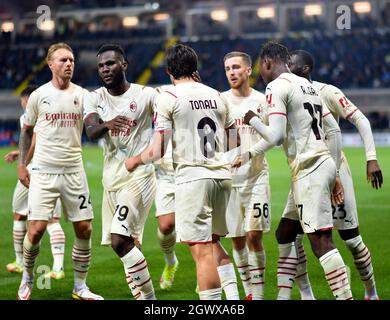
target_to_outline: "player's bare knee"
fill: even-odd
[[[250,249],[253,251],[258,251],[262,250],[262,232],[260,231],[249,231],[247,234],[247,241],[249,249]]]
[[[17,213],[14,213],[14,220],[17,221],[23,221],[27,220],[27,216],[26,215],[22,215]]]
[[[175,227],[175,226],[174,222],[161,222],[163,223],[159,223],[159,229],[162,234],[166,235],[170,234],[174,231]]]
[[[75,233],[77,237],[77,238],[86,240],[91,238],[92,230],[92,225],[90,221],[79,221],[81,222],[76,222],[74,225]]]
[[[39,225],[35,226],[29,227],[28,233],[28,237],[29,241],[33,244],[37,244],[41,239],[43,236],[46,229],[46,228],[40,225],[38,226]]]
[[[112,248],[120,258],[124,256],[133,249],[135,245],[134,240],[133,238],[129,237],[127,237],[115,234],[111,234],[111,246]]]
[[[313,233],[308,234],[308,237],[310,241],[312,249],[313,252],[316,257],[319,258],[328,252],[336,248],[335,247],[335,246],[332,239],[332,235],[331,230],[326,230],[328,231],[320,231]]]

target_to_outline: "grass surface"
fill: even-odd
[[[390,169],[390,149],[378,148],[377,152],[385,179],[384,187],[380,190],[373,190],[366,180],[365,158],[363,148],[345,149],[353,176],[359,213],[360,230],[364,241],[371,252],[378,292],[382,299],[390,300],[390,242],[388,234],[390,227],[390,194],[387,180]],[[88,146],[84,148],[84,158],[95,216],[93,223],[94,232],[93,234],[92,261],[87,283],[92,290],[108,299],[132,299],[125,281],[122,263],[110,247],[100,246],[101,228],[101,209],[102,189],[101,185],[102,149]],[[188,249],[186,245],[178,244],[175,250],[180,263],[173,288],[167,292],[159,290],[159,279],[165,263],[157,241],[156,230],[157,226],[153,207],[145,227],[143,246],[143,252],[147,259],[158,299],[198,299],[195,289],[196,284],[195,267]],[[274,233],[282,213],[290,186],[289,173],[284,154],[280,149],[270,151],[267,157],[270,165],[270,176],[272,195],[272,223],[271,232],[263,237],[266,254],[265,299],[275,299],[277,294],[276,274],[278,251]],[[12,233],[12,224],[13,216],[11,210],[12,196],[16,181],[16,164],[7,164],[1,160],[0,169],[0,300],[15,299],[21,276],[7,273],[5,265],[14,260]],[[71,251],[73,240],[73,229],[71,223],[62,223],[66,236],[65,269],[66,278],[62,280],[52,280],[50,289],[42,289],[34,288],[32,299],[70,299],[73,286]],[[334,299],[325,281],[322,268],[312,252],[306,238],[305,245],[308,261],[308,270],[314,293],[317,299]],[[334,233],[335,242],[351,272],[352,288],[355,299],[363,299],[364,288],[355,269],[352,257],[336,233]],[[43,238],[41,251],[36,265],[51,265],[52,261],[48,237],[47,233]],[[231,244],[228,238],[221,241],[230,254]],[[298,290],[294,287],[292,299],[300,299]],[[3,147],[0,151],[1,157],[11,149]],[[241,284],[239,284],[240,296],[244,296]]]

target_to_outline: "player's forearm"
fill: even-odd
[[[366,161],[372,160],[376,160],[377,159],[375,145],[373,136],[371,126],[369,121],[360,110],[357,110],[349,120],[352,123],[356,126],[363,141],[364,146],[366,155]]]
[[[98,123],[91,125],[86,125],[86,133],[89,139],[93,141],[97,140],[103,137],[109,130],[105,125],[105,124],[103,121],[102,123]]]
[[[22,128],[20,136],[19,147],[19,156],[18,165],[21,166],[27,166],[28,162],[28,154],[32,143],[33,133],[33,128]]]
[[[36,141],[36,134],[34,133],[32,138],[32,142],[27,155],[26,163],[29,164],[31,161],[33,157],[35,149]]]
[[[252,157],[258,155],[264,155],[266,151],[267,151],[273,148],[275,145],[268,142],[263,139],[262,139],[254,145],[248,150],[251,156]]]
[[[332,157],[335,161],[337,170],[339,170],[341,162],[341,155],[342,143],[341,132],[339,131],[332,131],[327,134],[328,147]]]
[[[255,129],[263,138],[265,140],[273,146],[280,145],[283,141],[285,128],[282,123],[279,123],[279,121],[272,121],[276,124],[271,126],[271,122],[269,126],[265,125],[258,117],[253,117],[249,122],[251,126],[255,128]]]

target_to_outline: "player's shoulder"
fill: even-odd
[[[322,96],[329,96],[338,95],[342,94],[343,95],[340,89],[337,87],[331,84],[319,82],[317,81],[313,81],[313,83],[312,83],[315,88],[320,94]]]
[[[256,99],[265,99],[265,94],[253,88],[252,88],[250,96]]]
[[[271,88],[273,90],[277,89],[280,90],[284,88],[289,88],[295,85],[300,82],[301,82],[301,77],[299,77],[292,73],[284,72],[275,79],[272,81],[268,83],[267,88]]]
[[[41,95],[50,91],[54,88],[51,82],[50,81],[40,86],[33,91],[32,94],[37,95]]]

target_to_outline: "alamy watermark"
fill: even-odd
[[[336,24],[336,28],[340,30],[346,30],[344,29],[350,30],[351,28],[351,10],[349,6],[345,5],[341,5],[337,7],[336,12],[338,16],[337,15]]]
[[[51,20],[51,10],[49,6],[45,5],[41,5],[37,7],[36,13],[41,15],[37,18],[36,24],[38,29],[42,30],[43,29],[46,22]]]

